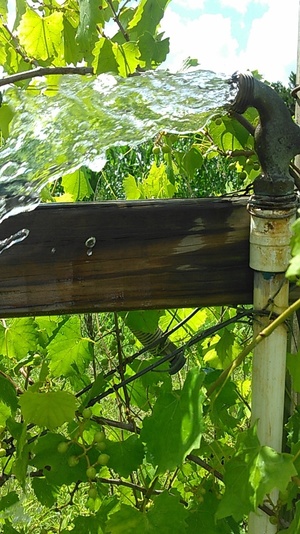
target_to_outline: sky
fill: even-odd
[[[179,70],[187,57],[196,58],[202,68],[229,75],[236,71],[257,70],[267,80],[271,82],[280,81],[287,85],[290,71],[297,72],[298,18],[299,0],[170,0],[160,27],[170,39],[170,54],[163,66],[173,71]]]

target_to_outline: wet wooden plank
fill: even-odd
[[[252,273],[248,266],[249,217],[246,207],[247,198],[206,199],[60,204],[41,205],[36,210],[9,218],[0,225],[0,240],[24,228],[29,230],[29,235],[25,240],[4,251],[0,256],[0,317],[139,309],[185,307],[250,303],[252,298]]]

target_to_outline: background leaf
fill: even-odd
[[[153,408],[152,415],[144,419],[141,434],[141,438],[146,444],[149,460],[155,467],[157,464],[159,472],[169,469],[174,469],[182,463],[186,455],[194,448],[198,446],[203,429],[202,412],[202,403],[204,396],[201,387],[203,379],[203,375],[196,369],[192,369],[187,375],[182,391],[176,390],[169,392],[161,391]]]
[[[62,323],[61,323],[55,336],[49,344],[48,346],[49,368],[53,376],[67,376],[78,372],[82,372],[90,361],[92,356],[90,349],[90,342],[87,338],[83,338],[80,329],[80,318],[77,316],[72,316]]]
[[[57,64],[60,64],[60,59],[62,52],[62,42],[63,20],[62,12],[57,11],[46,17],[41,17],[35,13],[32,9],[27,9],[21,20],[18,31],[20,42],[25,49],[29,56],[45,61],[50,59]]]
[[[76,407],[76,398],[70,393],[64,391],[48,392],[44,393],[32,392],[28,390],[20,396],[19,402],[23,416],[27,423],[33,423],[45,428],[53,429],[60,426],[66,422],[74,419]]]
[[[35,322],[33,318],[18,318],[8,322],[5,327],[0,323],[0,353],[11,358],[16,358],[18,361],[27,356],[28,352],[35,350],[37,345],[37,331]]]
[[[226,464],[224,480],[225,484],[225,493],[215,517],[219,519],[232,515],[236,521],[240,520],[243,516],[256,509],[263,501],[264,496],[276,488],[282,491],[285,490],[291,478],[296,472],[293,462],[293,456],[283,453],[278,453],[269,447],[261,446],[256,434],[256,428],[252,427],[240,436],[239,443],[236,453],[232,459]]]
[[[106,447],[105,452],[110,456],[109,467],[116,471],[122,476],[127,477],[142,464],[144,456],[144,447],[141,440],[138,436],[133,435],[123,441],[118,442],[106,441]]]

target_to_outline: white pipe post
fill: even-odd
[[[288,307],[288,283],[284,274],[289,262],[290,254],[291,223],[295,215],[295,210],[274,210],[255,208],[251,212],[250,235],[250,266],[254,271],[254,287],[253,304],[255,310],[265,310],[272,314],[279,314]],[[252,388],[252,424],[258,423],[258,435],[261,445],[267,445],[280,452],[282,448],[285,378],[287,342],[287,332],[286,325],[281,325],[270,336],[258,344],[253,353]],[[249,534],[276,534],[277,526],[270,523],[269,516],[259,511],[249,515]],[[272,318],[262,315],[255,320],[254,331],[255,336],[270,322]],[[276,506],[278,494],[275,490],[270,497]]]

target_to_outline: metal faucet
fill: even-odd
[[[271,197],[281,197],[294,194],[294,181],[289,172],[289,166],[292,158],[300,153],[300,128],[291,118],[289,110],[281,98],[271,87],[256,79],[250,74],[234,73],[230,81],[233,86],[237,85],[238,91],[229,109],[240,114],[245,112],[249,106],[257,109],[261,120],[254,131],[255,147],[263,172],[254,182],[254,191],[256,195]]]

